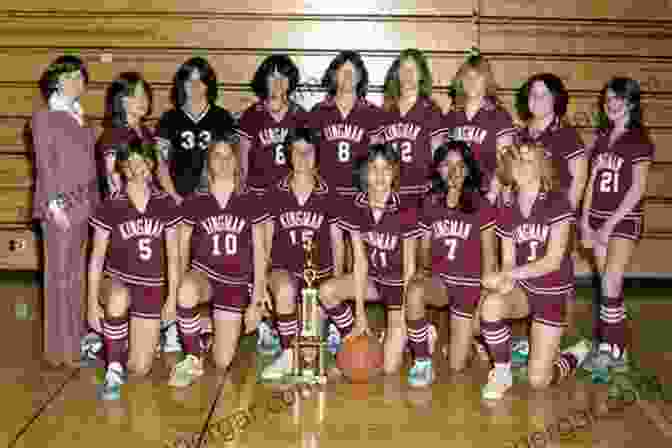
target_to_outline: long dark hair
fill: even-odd
[[[364,63],[359,53],[348,50],[340,53],[333,59],[323,76],[321,84],[326,89],[329,96],[335,96],[337,91],[336,73],[344,64],[348,62],[352,63],[355,68],[359,73],[360,78],[355,90],[358,98],[365,98],[368,91],[369,75]]]
[[[214,104],[218,98],[217,82],[217,78],[213,69],[206,59],[199,57],[195,57],[190,59],[180,66],[174,77],[173,84],[171,90],[171,100],[176,108],[180,108],[186,103],[185,84],[190,77],[193,71],[197,70],[200,75],[200,80],[206,85],[207,89],[206,95],[209,104]]]
[[[611,126],[604,110],[606,102],[606,95],[608,90],[612,90],[615,95],[627,101],[631,105],[630,112],[630,118],[625,127],[632,129],[643,127],[643,115],[641,105],[641,92],[639,82],[633,79],[625,77],[615,77],[608,82],[600,92],[599,101],[599,110],[598,114],[602,116],[597,118],[602,123]]]
[[[392,190],[396,192],[399,188],[400,172],[400,156],[391,143],[377,144],[369,146],[367,155],[359,158],[355,161],[353,171],[353,185],[361,191],[368,192],[368,167],[371,162],[378,158],[382,158],[392,165],[396,171],[392,186]]]
[[[300,141],[303,141],[313,146],[315,153],[316,169],[319,162],[319,147],[320,135],[319,131],[310,128],[302,127],[297,128],[290,128],[286,137],[282,149],[287,165],[290,170],[293,170],[292,158],[291,156],[293,149],[293,144]]]
[[[58,91],[60,82],[60,76],[65,73],[77,72],[81,72],[85,85],[88,85],[89,79],[89,74],[84,64],[80,58],[72,55],[64,55],[59,57],[51,63],[43,73],[39,81],[39,86],[41,94],[45,101],[49,101],[50,96]]]
[[[152,113],[153,95],[150,84],[137,72],[125,72],[118,76],[107,89],[106,100],[105,122],[112,127],[123,127],[127,126],[127,113],[126,108],[123,103],[123,99],[134,95],[135,90],[140,83],[148,98],[148,110],[146,115],[140,120],[143,120]]]
[[[439,146],[435,151],[433,157],[431,175],[431,195],[435,198],[445,199],[448,189],[446,182],[441,176],[439,172],[439,166],[446,158],[449,152],[454,152],[459,153],[464,162],[466,173],[458,207],[459,209],[468,213],[472,213],[478,209],[478,202],[476,199],[480,192],[482,173],[470,147],[466,142],[452,140]]]
[[[535,82],[542,82],[550,92],[554,99],[554,113],[559,119],[564,120],[567,110],[569,99],[569,95],[562,80],[556,75],[549,73],[536,74],[529,78],[516,93],[515,100],[515,108],[521,120],[526,121],[532,119],[532,114],[529,109],[529,96],[531,88]]]
[[[268,78],[273,72],[277,71],[288,79],[289,83],[287,95],[291,96],[299,84],[300,76],[298,68],[288,55],[282,54],[269,56],[263,61],[256,71],[251,82],[252,90],[259,99],[263,100],[267,99],[269,94],[268,87]]]

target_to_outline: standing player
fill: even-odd
[[[187,61],[180,67],[175,75],[171,92],[171,99],[175,107],[163,114],[158,125],[158,140],[161,156],[158,173],[161,186],[180,204],[184,197],[196,190],[199,185],[204,185],[207,180],[207,149],[215,132],[233,130],[234,120],[229,112],[215,104],[218,95],[216,74],[207,61],[199,56]]]
[[[432,160],[432,152],[442,141],[442,134],[448,131],[441,128],[442,122],[441,110],[432,102],[432,77],[425,56],[417,49],[403,50],[388,70],[385,81],[385,89],[386,101],[384,107],[387,113],[382,138],[385,143],[390,143],[399,152],[402,165],[402,173],[399,195],[417,205],[430,189],[430,185],[427,181]]]
[[[155,141],[152,132],[145,124],[146,118],[151,115],[153,95],[150,85],[137,72],[127,72],[119,75],[108,88],[106,96],[106,126],[97,144],[97,158],[102,168],[101,172],[102,188],[105,198],[120,191],[122,186],[121,175],[116,169],[116,152],[125,150],[126,145],[136,140],[144,144],[151,144]]]
[[[631,260],[635,246],[642,234],[643,200],[646,189],[649,170],[654,157],[654,147],[643,128],[639,85],[637,81],[627,78],[614,78],[608,82],[601,94],[600,101],[609,123],[609,128],[597,138],[592,153],[592,170],[583,207],[581,234],[584,245],[593,250],[598,270],[602,278],[602,297],[598,322],[594,322],[598,337],[590,360],[585,367],[591,370],[595,367],[623,369],[627,367],[625,312],[623,293],[623,283],[624,273]]]
[[[226,369],[234,356],[240,335],[242,316],[248,304],[251,290],[256,304],[266,292],[266,257],[264,253],[264,220],[269,216],[258,203],[255,196],[245,188],[240,175],[240,159],[237,150],[237,139],[233,133],[216,133],[212,139],[209,154],[209,176],[208,187],[200,189],[188,197],[183,204],[183,221],[180,243],[183,279],[179,289],[177,309],[178,323],[186,357],[172,369],[169,384],[175,387],[186,387],[203,374],[203,361],[200,342],[200,318],[197,306],[201,303],[211,302],[214,312],[215,340],[213,350],[215,362],[219,368]]]
[[[366,313],[364,305],[365,301],[385,301],[388,313],[387,319],[388,327],[385,338],[385,373],[393,373],[401,367],[406,338],[403,305],[405,288],[415,273],[416,238],[423,234],[417,226],[417,210],[407,207],[398,194],[400,158],[398,154],[390,144],[370,146],[367,157],[359,159],[355,167],[354,180],[362,192],[349,201],[341,215],[340,225],[349,232],[352,240],[354,264],[353,272],[330,280],[320,286],[320,297],[327,314],[337,327],[344,339],[352,333],[361,334],[369,331]],[[356,323],[349,305],[344,301],[355,298]]]
[[[307,117],[307,127],[319,130],[321,134],[319,164],[322,175],[328,184],[340,195],[354,196],[357,190],[352,184],[352,176],[354,161],[359,157],[365,156],[370,143],[378,138],[384,123],[384,115],[381,109],[366,100],[368,85],[368,72],[359,54],[352,51],[343,51],[332,60],[322,79],[322,86],[327,89],[327,96],[325,100],[315,105]]]
[[[269,280],[269,288],[275,299],[282,354],[261,373],[264,379],[278,379],[290,373],[293,362],[293,352],[290,348],[291,339],[296,336],[298,328],[296,307],[297,299],[302,283],[305,258],[303,243],[308,240],[314,241],[316,248],[315,260],[317,271],[317,283],[333,276],[340,276],[343,271],[343,260],[336,259],[335,254],[343,254],[341,234],[336,228],[337,215],[334,211],[334,205],[338,200],[336,195],[318,174],[318,142],[314,131],[304,128],[290,130],[286,143],[285,154],[291,173],[282,179],[265,197],[266,206],[270,208],[273,219],[273,243],[271,251],[272,270]]]
[[[459,69],[455,77],[458,87],[456,98],[456,109],[446,114],[443,127],[450,129],[450,139],[464,141],[470,145],[474,155],[479,162],[484,175],[483,188],[488,191],[488,200],[494,204],[500,191],[500,187],[494,174],[496,167],[496,152],[497,148],[511,143],[514,128],[511,116],[500,104],[496,94],[496,86],[493,73],[490,64],[478,51],[473,51]]]
[[[414,386],[426,386],[433,382],[434,375],[431,356],[436,331],[428,322],[425,316],[425,305],[444,306],[450,304],[451,322],[449,357],[451,369],[458,371],[465,367],[470,352],[474,328],[473,318],[481,295],[480,278],[495,271],[497,260],[495,233],[495,210],[480,194],[481,172],[466,142],[453,142],[439,146],[434,155],[433,185],[436,201],[426,201],[419,219],[419,225],[424,231],[425,245],[431,248],[431,278],[418,278],[409,285],[406,303],[409,341],[414,357],[414,363],[409,373],[409,385]]]
[[[571,267],[570,236],[575,215],[565,193],[554,188],[551,160],[546,158],[543,146],[531,145],[502,147],[500,179],[503,185],[512,186],[514,190],[512,200],[503,204],[498,216],[496,230],[501,239],[502,261],[501,271],[487,275],[482,280],[483,286],[489,290],[482,302],[480,312],[480,331],[494,361],[494,366],[489,375],[489,380],[482,390],[483,399],[500,399],[512,385],[511,360],[511,334],[509,319],[532,318],[531,340],[532,344],[528,370],[530,384],[535,388],[543,388],[568,376],[588,355],[590,348],[585,340],[558,355],[560,341],[565,325],[566,304],[574,293],[574,280]]]
[[[176,228],[181,219],[178,208],[168,194],[152,188],[152,170],[155,164],[154,147],[131,143],[127,151],[117,152],[117,159],[126,182],[123,189],[102,204],[90,221],[95,230],[89,273],[88,321],[91,327],[99,332],[101,320],[107,357],[107,369],[102,397],[109,400],[118,399],[125,374],[122,364],[129,331],[129,314],[131,323],[129,369],[141,375],[147,374],[150,370],[159,336],[160,318],[175,314],[179,267],[179,248]],[[166,270],[168,285],[166,297]]]

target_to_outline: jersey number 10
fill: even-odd
[[[224,235],[223,243],[224,249],[224,253],[227,255],[235,255],[237,252],[237,235],[235,234],[228,233]],[[214,234],[212,238],[213,238],[213,250],[212,255],[217,256],[222,255],[220,248],[220,234]]]

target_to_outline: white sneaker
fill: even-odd
[[[182,347],[179,336],[178,327],[175,321],[167,324],[164,331],[164,336],[163,353],[169,353],[180,352],[182,351]]]
[[[564,353],[569,353],[573,355],[577,360],[577,368],[579,368],[584,362],[590,353],[592,349],[592,343],[586,339],[582,339],[577,343],[573,346],[569,347],[561,352]]]
[[[285,349],[271,364],[264,369],[261,375],[263,380],[277,380],[285,377],[291,375],[293,366],[294,354],[293,349]]]
[[[482,389],[482,398],[488,400],[498,400],[502,398],[505,392],[506,392],[513,386],[513,381],[512,372],[510,366],[502,367],[498,366],[492,369],[491,368],[488,378],[488,382]]]
[[[191,385],[196,379],[204,374],[203,360],[189,353],[185,358],[174,366],[171,372],[168,384],[173,387],[185,387]]]
[[[276,332],[265,320],[259,323],[257,329],[258,331],[257,348],[258,353],[265,355],[277,355],[281,350],[280,340]]]
[[[125,382],[125,375],[124,368],[117,362],[111,362],[107,369],[101,394],[101,398],[108,401],[120,399],[120,391],[121,387]]]
[[[428,337],[429,355],[432,356],[435,350],[435,348],[436,342],[438,338],[438,333],[435,326],[432,324],[429,325],[428,333]]]

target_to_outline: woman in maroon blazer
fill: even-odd
[[[94,153],[95,141],[95,131],[85,123],[79,99],[88,84],[88,73],[81,60],[74,56],[62,56],[55,60],[42,75],[39,83],[41,92],[49,107],[34,112],[32,124],[36,174],[35,191],[33,199],[33,217],[41,221],[45,248],[44,288],[45,292],[44,319],[44,349],[45,359],[54,365],[77,365],[80,358],[80,340],[84,330],[82,308],[84,296],[83,283],[85,276],[85,249],[88,238],[88,218],[99,199]]]

